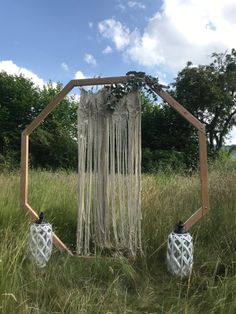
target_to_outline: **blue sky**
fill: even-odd
[[[73,78],[76,72],[80,71],[86,76],[103,75],[101,76],[114,75],[122,75],[131,69],[143,69],[143,66],[125,61],[118,51],[115,50],[109,39],[104,38],[100,33],[98,27],[99,23],[110,18],[114,18],[127,25],[132,29],[138,26],[143,29],[147,20],[157,11],[161,3],[157,1],[149,1],[150,3],[144,7],[138,7],[123,6],[121,2],[104,0],[99,1],[53,0],[48,1],[24,0],[17,1],[1,0],[0,25],[1,44],[0,49],[0,60],[12,60],[16,65],[30,70],[38,75],[42,79],[47,80],[60,81],[64,83]],[[94,57],[86,59],[86,55]],[[107,53],[102,52],[107,48]]]
[[[50,80],[65,83],[74,78],[123,75],[130,70],[136,70],[159,76],[161,81],[165,83],[171,82],[181,68],[190,60],[195,64],[209,63],[211,52],[221,52],[236,46],[236,2],[232,0],[134,0],[130,1],[118,0],[89,0],[85,1],[73,0],[0,0],[0,69],[12,74],[22,74],[33,79],[37,85],[41,85]],[[236,142],[236,131],[235,129],[229,142]]]

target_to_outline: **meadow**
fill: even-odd
[[[130,261],[125,258],[108,259],[98,256],[90,261],[63,253],[62,254],[54,247],[52,256],[46,268],[39,269],[32,263],[27,254],[27,238],[30,223],[19,205],[19,172],[2,172],[0,176],[0,313],[8,314],[13,313],[207,313],[236,313],[236,165],[233,161],[217,162],[210,167],[209,182],[211,211],[190,230],[194,240],[194,269],[188,278],[176,278],[168,273],[166,267],[166,247],[163,243],[179,219],[185,220],[200,206],[199,181],[198,174],[175,173],[168,171],[142,176],[142,230],[143,252],[135,261]],[[52,172],[40,171],[30,171],[30,203],[37,212],[44,211],[49,221],[53,224],[54,230],[73,251],[75,245],[76,229],[77,174],[63,171]]]

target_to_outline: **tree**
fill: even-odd
[[[19,165],[20,158],[21,138],[21,133],[25,128],[54,97],[63,87],[59,84],[55,87],[50,83],[41,90],[33,85],[32,81],[22,76],[9,75],[4,72],[0,72],[0,163],[4,164],[9,163],[10,167]],[[76,130],[76,115],[77,105],[75,101],[72,97],[66,97],[61,103],[48,117],[41,126],[34,131],[30,138],[30,164],[35,167],[68,168],[76,167],[77,161]]]
[[[0,153],[5,159],[8,158],[16,160],[19,160],[20,156],[20,143],[21,133],[27,124],[29,124],[33,117],[33,109],[37,102],[39,95],[39,91],[33,84],[33,82],[27,79],[22,76],[15,76],[9,75],[5,72],[1,72],[0,75]]]
[[[206,125],[206,130],[208,137],[209,147],[211,151],[216,152],[220,150],[227,136],[236,122],[236,50],[232,49],[231,53],[216,53],[212,54],[213,62],[209,65],[193,66],[191,62],[188,62],[187,66],[181,71],[179,72],[174,85],[174,95],[180,103],[184,106],[202,122]]]
[[[194,128],[187,122],[168,105],[162,103],[158,104],[151,101],[146,97],[142,96],[142,167],[143,171],[151,171],[163,168],[170,168],[174,169],[178,168],[182,168],[186,165],[190,168],[195,166],[198,154],[197,145],[197,137]]]
[[[33,133],[30,138],[31,150],[31,164],[35,167],[43,167],[56,169],[57,168],[76,168],[77,164],[77,104],[73,97],[65,97],[61,102],[57,108],[53,110],[45,120]],[[61,90],[63,85],[59,84],[55,87],[50,83],[40,91],[39,100],[38,112],[34,112],[36,116]]]

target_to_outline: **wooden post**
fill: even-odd
[[[25,134],[25,132],[22,133],[21,142],[21,172],[20,179],[21,177],[20,184],[20,200],[21,206],[24,206],[28,201],[28,165],[29,145],[29,136]]]
[[[131,78],[128,76],[117,76],[119,77],[114,77],[94,78],[82,79],[74,80],[70,81],[72,82],[74,86],[90,86],[94,85],[115,84],[121,83]]]
[[[149,80],[147,78],[146,81],[147,83],[152,90],[164,100],[176,111],[186,120],[198,130],[199,142],[199,158],[200,170],[201,192],[201,202],[202,206],[185,222],[185,227],[187,231],[199,220],[205,215],[209,208],[208,184],[208,177],[207,156],[206,135],[205,126],[185,108],[174,99],[173,97],[157,87],[153,87]]]
[[[35,211],[28,205],[28,164],[29,142],[29,137],[27,134],[26,136],[24,132],[22,134],[21,155],[21,176],[20,187],[21,191],[20,196],[20,201],[21,205],[25,210],[32,220],[37,220],[39,217]],[[61,251],[62,251],[66,250],[70,255],[74,255],[71,252],[65,245],[56,235],[57,234],[53,233],[53,242],[57,248]]]
[[[199,151],[200,171],[201,189],[202,209],[203,215],[208,211],[209,207],[209,203],[208,186],[208,175],[207,156],[207,149],[206,140],[205,125],[204,128],[203,132],[198,132],[199,140]]]
[[[205,126],[204,125],[202,131],[198,131],[199,141],[199,164],[200,170],[201,192],[201,202],[202,206],[185,222],[185,226],[186,230],[188,230],[199,220],[206,214],[209,209],[209,205],[208,184],[208,177],[207,156],[207,152],[206,139]]]
[[[58,105],[64,98],[73,88],[74,87],[73,82],[74,81],[70,81],[55,98],[47,105],[33,121],[28,125],[24,131],[25,134],[30,135],[44,120],[54,108],[58,106]]]
[[[200,131],[201,131],[204,129],[204,125],[195,117],[185,108],[173,98],[173,97],[162,90],[154,87],[154,89],[150,84],[149,86],[150,88],[165,101],[176,111],[186,120],[197,129]]]
[[[203,217],[202,208],[201,206],[195,213],[186,220],[184,224],[186,231],[187,231],[197,222]]]

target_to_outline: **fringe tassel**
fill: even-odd
[[[132,92],[118,101],[114,111],[110,110],[107,103],[111,96],[106,90],[102,90],[95,94],[82,89],[80,103],[78,111],[78,175],[79,179],[78,194],[77,248],[77,254],[88,255],[94,253],[97,247],[104,248],[114,248],[129,251],[134,257],[138,249],[141,249],[141,134],[141,113],[140,98],[137,92]]]

